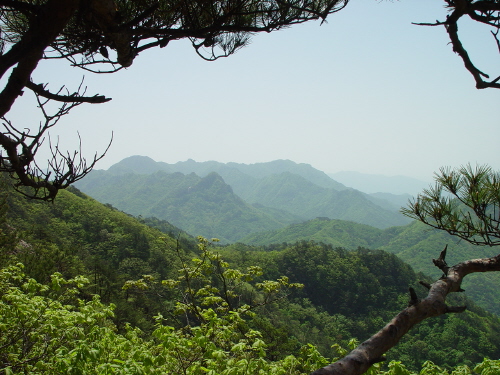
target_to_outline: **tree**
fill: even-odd
[[[341,9],[347,4],[348,0],[195,0],[189,1],[137,0],[0,0],[0,76],[6,82],[0,94],[0,116],[5,130],[0,134],[0,144],[4,152],[0,157],[0,171],[8,172],[17,182],[16,186],[28,186],[30,190],[20,190],[25,194],[33,198],[53,201],[59,189],[65,188],[85,176],[105,153],[96,155],[89,164],[81,155],[80,150],[64,153],[55,145],[50,144],[52,156],[49,162],[49,170],[40,167],[34,158],[48,131],[73,108],[84,103],[103,103],[111,99],[101,95],[88,96],[82,84],[74,93],[64,86],[55,92],[50,91],[48,83],[32,82],[32,74],[41,60],[54,59],[65,59],[73,66],[95,73],[112,73],[132,64],[137,55],[150,48],[167,46],[170,41],[188,38],[196,51],[204,59],[211,60],[230,55],[247,44],[251,35],[260,32],[270,32],[295,24],[318,19],[324,20],[328,15]],[[17,127],[5,117],[24,89],[31,90],[36,96],[43,118],[37,131],[31,133],[26,129]],[[48,105],[52,100],[62,105],[52,114]]]
[[[472,20],[488,26],[492,28],[491,33],[500,52],[500,42],[499,38],[500,22],[500,2],[497,0],[445,0],[446,6],[449,10],[449,14],[445,21],[437,21],[434,23],[419,23],[419,25],[432,26],[444,26],[448,34],[454,52],[457,53],[462,60],[466,69],[471,73],[476,82],[476,88],[480,89],[489,88],[500,88],[500,76],[488,81],[491,77],[479,69],[475,66],[467,50],[463,45],[458,32],[458,23],[463,19],[468,17]]]
[[[500,174],[485,166],[472,167],[470,165],[454,170],[444,167],[435,177],[436,183],[434,187],[425,190],[402,211],[406,215],[437,229],[442,230],[474,244],[492,246],[500,245]],[[431,285],[421,282],[429,291],[425,298],[419,299],[414,289],[410,287],[410,298],[408,306],[388,323],[383,329],[361,344],[344,358],[334,363],[312,373],[316,375],[361,374],[367,371],[371,365],[384,360],[383,354],[396,344],[411,328],[425,319],[449,313],[459,313],[465,311],[466,306],[448,306],[445,301],[449,293],[462,292],[461,285],[463,278],[471,273],[480,272],[500,271],[500,254],[490,258],[468,260],[449,267],[445,261],[447,246],[433,262],[443,273],[442,277]]]
[[[482,246],[486,245],[491,246],[500,245],[500,174],[495,172],[489,166],[478,166],[474,168],[469,165],[456,170],[452,170],[448,168],[442,168],[436,176],[436,185],[426,190],[402,212],[407,215],[437,229],[443,230],[473,244]]]
[[[53,92],[47,82],[33,82],[32,74],[41,60],[65,59],[73,66],[93,73],[113,73],[131,65],[136,57],[145,50],[157,47],[163,48],[172,40],[189,39],[196,52],[205,60],[213,60],[230,55],[247,44],[251,35],[260,32],[269,32],[311,20],[325,20],[328,15],[344,8],[349,0],[173,0],[0,0],[0,76],[5,84],[0,92],[0,115],[4,129],[0,136],[0,145],[3,151],[0,155],[0,170],[9,173],[18,186],[28,186],[30,190],[20,189],[28,197],[53,201],[58,191],[83,178],[106,153],[96,154],[88,164],[81,154],[81,149],[65,153],[49,141],[52,156],[48,162],[48,169],[39,165],[36,155],[50,129],[75,107],[85,103],[104,103],[111,99],[101,95],[87,95],[83,82],[74,92],[64,86]],[[478,0],[444,0],[450,12],[446,20],[426,25],[445,26],[454,50],[463,60],[466,68],[474,77],[478,88],[500,88],[499,77],[490,81],[488,75],[479,70],[472,62],[458,35],[458,23],[464,16],[491,27],[493,37],[499,47],[500,5],[498,1]],[[31,132],[25,127],[16,126],[6,117],[13,104],[26,89],[35,93],[42,120],[36,131]],[[60,103],[60,107],[54,110],[51,102]]]

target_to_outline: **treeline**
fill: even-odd
[[[423,275],[416,275],[410,267],[388,252],[361,249],[349,251],[320,243],[306,242],[258,248],[237,244],[209,249],[204,241],[200,244],[186,234],[163,222],[151,219],[141,219],[171,234],[165,234],[110,206],[103,205],[75,190],[63,191],[53,204],[28,201],[4,186],[1,260],[3,271],[0,290],[2,371],[24,361],[15,351],[24,352],[15,327],[30,325],[26,322],[15,321],[14,316],[36,316],[29,306],[38,303],[51,307],[40,321],[40,332],[31,337],[44,337],[47,324],[58,332],[48,335],[74,335],[75,340],[62,340],[63,345],[50,350],[51,364],[39,364],[40,368],[56,373],[65,366],[77,368],[96,361],[111,370],[117,366],[125,373],[135,366],[142,371],[148,366],[163,368],[166,373],[175,373],[172,368],[163,367],[152,359],[153,354],[167,363],[176,363],[189,373],[225,373],[221,363],[265,367],[269,373],[300,373],[340,355],[353,339],[365,340],[408,303],[408,286],[416,286]],[[447,369],[461,365],[472,367],[485,358],[500,358],[500,323],[498,318],[481,310],[463,296],[458,296],[470,309],[465,313],[438,318],[423,323],[388,355],[389,360],[402,360],[409,369],[418,369],[428,360]],[[12,311],[12,292],[19,297],[21,314]],[[206,341],[209,333],[224,336],[210,348]],[[193,272],[192,290],[186,291],[186,271]],[[72,319],[83,319],[77,324],[78,332],[67,331]],[[198,349],[196,358],[190,358],[184,349],[191,346]],[[71,352],[69,363],[61,364],[59,357]],[[110,344],[122,353],[101,349]],[[70,362],[89,355],[89,361]],[[302,288],[290,288],[293,283],[303,284]],[[193,370],[183,366],[192,362]],[[223,258],[212,255],[215,249]],[[200,273],[204,266],[208,274]]]

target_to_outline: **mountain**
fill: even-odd
[[[296,215],[309,219],[316,217],[327,217],[333,219],[348,220],[383,228],[407,223],[411,220],[396,212],[387,210],[376,204],[365,194],[353,189],[345,189],[340,191],[321,187],[300,176],[287,172],[275,175],[271,175],[261,179],[254,187],[252,193],[243,197],[248,201],[288,211]]]
[[[108,203],[134,216],[155,217],[165,220],[178,227],[194,235],[200,235],[210,238],[218,238],[224,242],[230,242],[254,232],[278,228],[291,223],[302,220],[290,213],[249,204],[239,198],[217,173],[213,172],[203,178],[193,173],[186,175],[179,172],[171,173],[160,171],[150,174],[137,174],[133,173],[119,174],[113,174],[103,171],[96,171],[80,182],[78,186],[81,190],[88,193],[101,202]]]
[[[380,206],[390,210],[395,210],[399,211],[401,207],[406,206],[413,198],[413,196],[409,194],[402,194],[380,193],[372,193],[367,195],[372,201]]]
[[[268,176],[285,172],[289,172],[301,176],[319,186],[339,190],[347,189],[344,185],[330,178],[329,176],[307,164],[302,163],[298,164],[288,160],[277,160],[264,163],[246,164],[230,162],[231,163],[222,163],[214,161],[201,162],[197,162],[191,159],[173,164],[161,162],[156,162],[149,157],[136,155],[126,158],[110,167],[108,171],[113,174],[121,174],[130,172],[140,174],[150,174],[160,170],[169,173],[179,172],[185,174],[195,173],[202,178],[212,172],[218,173],[233,188],[236,193],[240,195],[260,179]]]
[[[389,193],[397,195],[406,194],[414,196],[421,192],[424,189],[429,187],[429,182],[422,181],[414,178],[403,176],[387,176],[371,174],[367,174],[351,171],[341,171],[343,172],[331,173],[328,174],[331,178],[343,184],[368,194],[377,193]]]
[[[315,217],[326,217],[354,221],[382,228],[406,224],[411,220],[397,212],[398,207],[389,201],[349,189],[333,180],[324,173],[306,164],[299,164],[286,160],[247,165],[235,163],[202,162],[198,163],[192,160],[171,164],[156,162],[147,157],[135,156],[125,159],[109,168],[108,171],[96,170],[74,185],[101,202],[110,204],[133,215],[153,216],[166,220],[194,235],[200,234],[209,237],[216,237],[226,242],[236,241],[251,233],[279,228],[292,223],[311,219]]]

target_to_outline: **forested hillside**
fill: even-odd
[[[388,228],[383,230],[366,225],[340,220],[330,220],[326,218],[319,218],[305,222],[294,224],[281,229],[249,235],[240,241],[244,243],[259,246],[264,246],[279,243],[292,243],[302,240],[313,240],[348,249],[355,249],[359,247],[384,250],[394,254],[410,265],[417,271],[422,272],[435,278],[440,277],[440,271],[433,265],[432,261],[447,244],[449,246],[448,260],[451,265],[465,260],[496,255],[496,250],[492,248],[475,246],[463,241],[458,241],[452,236],[444,232],[431,229],[418,221],[405,226]],[[500,294],[497,287],[500,281],[500,276],[496,272],[470,275],[464,282],[464,288],[469,296],[487,310],[500,314]]]
[[[128,299],[121,287],[127,280],[137,278],[144,274],[151,274],[163,278],[171,277],[177,268],[175,252],[177,236],[182,243],[182,252],[188,252],[195,247],[178,228],[170,227],[171,237],[141,223],[136,219],[109,206],[103,205],[75,190],[62,192],[60,197],[52,204],[28,200],[18,194],[11,192],[7,193],[5,206],[7,219],[5,232],[18,239],[19,244],[9,251],[9,247],[3,247],[1,259],[2,266],[11,261],[11,257],[24,264],[24,272],[42,282],[48,282],[52,273],[59,272],[65,277],[73,277],[77,275],[86,275],[91,281],[86,290],[87,295],[98,294],[105,303],[114,303],[116,307],[117,324],[122,324],[126,321],[130,321],[144,329],[151,329],[152,323],[149,313],[152,306],[144,305],[140,298],[135,301]]]
[[[208,237],[217,237],[226,242],[234,242],[252,233],[281,228],[287,225],[318,217],[326,217],[354,221],[382,228],[408,223],[409,219],[397,212],[397,206],[392,202],[367,195],[339,184],[323,173],[305,164],[297,164],[290,161],[278,161],[248,165],[243,164],[210,162],[198,163],[192,160],[174,164],[158,163],[147,157],[134,156],[123,160],[106,170],[93,171],[75,185],[81,190],[103,203],[109,203],[123,211],[145,217],[153,216],[171,223],[191,233],[195,233]]]
[[[227,269],[227,265],[206,252],[206,247],[197,247],[192,238],[166,223],[149,219],[145,221],[168,232],[162,233],[111,207],[99,203],[76,190],[61,192],[54,204],[29,201],[7,189],[4,207],[6,218],[3,228],[2,266],[23,261],[23,272],[43,283],[54,283],[53,272],[61,272],[61,277],[72,278],[81,275],[89,280],[88,284],[81,283],[76,295],[84,301],[89,301],[98,294],[102,302],[116,305],[109,318],[125,336],[118,340],[135,340],[134,343],[111,344],[115,349],[136,347],[134,355],[124,362],[114,362],[116,366],[132,366],[135,358],[145,367],[147,362],[141,362],[156,343],[155,337],[169,341],[172,350],[187,343],[177,336],[178,344],[172,341],[181,331],[169,331],[168,326],[180,328],[186,324],[185,313],[175,316],[177,298],[176,289],[179,269],[190,267],[190,259],[197,256],[200,260],[191,269],[208,270],[209,274],[193,274],[195,284],[211,302],[205,308],[218,306],[215,289],[206,289],[208,283],[218,286],[217,269]],[[226,277],[244,277],[249,281],[233,283],[235,299],[227,299],[235,308],[242,303],[259,305],[269,297],[257,285],[265,279],[282,279],[278,284],[266,284],[273,302],[265,304],[237,323],[245,336],[258,331],[266,350],[256,357],[266,361],[284,361],[289,354],[301,359],[305,355],[312,355],[311,347],[303,346],[312,342],[324,356],[331,357],[337,356],[334,343],[346,347],[352,338],[363,340],[383,325],[393,314],[408,304],[408,286],[418,287],[419,276],[407,265],[390,253],[363,249],[351,251],[309,241],[286,245],[276,245],[259,249],[240,244],[217,248],[232,268],[251,271],[225,273]],[[497,358],[500,354],[500,322],[497,318],[484,312],[469,301],[456,301],[470,306],[466,313],[446,316],[424,322],[388,355],[388,359],[402,359],[410,368],[418,368],[428,359],[442,366],[472,365],[486,357]],[[107,331],[106,335],[88,334],[97,346],[109,347],[116,334]],[[212,320],[207,327],[195,315],[188,319],[189,325],[200,324],[200,335],[208,326],[224,328],[223,320]],[[272,287],[288,288],[283,275],[289,276],[289,283],[302,283],[305,287],[274,295]],[[16,284],[8,278],[21,271],[9,268],[0,281]],[[79,352],[88,343],[82,338],[72,343]],[[12,334],[15,325],[4,326],[2,338]],[[142,329],[141,335],[133,334],[126,322]],[[323,363],[318,353],[317,362],[299,361],[314,366]],[[182,333],[183,340],[192,340],[193,335]],[[94,328],[104,329],[102,317]],[[6,350],[18,350],[4,342]],[[229,366],[228,362],[224,361],[212,365]],[[7,313],[13,307],[1,304]],[[161,323],[154,319],[158,314],[162,315]],[[162,284],[157,281],[166,279],[174,280]],[[1,297],[12,298],[2,290]],[[171,358],[166,354],[158,354],[160,358]],[[94,360],[104,360],[95,353]],[[258,271],[253,266],[262,267],[262,274]],[[106,309],[94,303],[93,308]],[[126,358],[123,352],[115,358]],[[168,363],[176,363],[174,359],[164,360]],[[205,345],[200,341],[193,345]],[[107,344],[101,341],[106,336]],[[257,284],[249,282],[253,278]]]

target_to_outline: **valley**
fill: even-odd
[[[408,304],[408,287],[414,287],[419,296],[427,293],[418,281],[433,282],[440,274],[431,262],[447,243],[449,250],[448,260],[453,263],[476,257],[493,255],[491,250],[456,241],[453,237],[401,216],[395,207],[402,196],[391,194],[366,194],[338,183],[309,166],[282,160],[255,166],[187,161],[171,166],[142,157],[131,157],[104,171],[96,170],[75,186],[61,192],[53,204],[27,200],[10,189],[7,179],[3,181],[2,230],[4,234],[0,267],[22,262],[24,275],[48,283],[55,277],[84,277],[89,282],[78,291],[79,298],[89,301],[96,297],[113,308],[106,323],[93,323],[117,328],[112,340],[136,340],[135,347],[146,357],[151,354],[150,346],[159,336],[166,340],[193,339],[185,330],[189,326],[204,330],[212,324],[223,330],[229,322],[225,316],[255,303],[255,312],[237,322],[245,336],[257,330],[266,346],[265,366],[278,366],[289,357],[300,358],[313,350],[316,359],[306,367],[297,366],[297,371],[310,371],[323,365],[350,346],[369,337]],[[466,292],[451,296],[450,303],[469,307],[463,314],[449,314],[426,320],[387,353],[388,361],[403,361],[408,368],[415,371],[432,363],[446,369],[473,366],[485,358],[500,358],[500,296],[496,286],[500,280],[496,273],[471,275],[463,285]],[[277,299],[262,304],[267,298],[261,289],[263,285],[286,288],[297,283],[304,286],[285,292],[268,292]],[[127,327],[140,330],[144,341],[140,344]],[[204,322],[214,311],[219,311],[216,323]],[[167,350],[165,363],[177,363]],[[221,237],[221,242],[206,241],[203,237]],[[188,295],[201,307],[185,302]],[[189,344],[180,344],[172,349],[177,351]],[[164,331],[163,324],[171,326],[173,331]],[[176,288],[184,282],[188,289]],[[48,356],[49,362],[60,358]],[[158,325],[158,316],[162,317],[163,323]],[[99,311],[108,307],[96,305]],[[210,349],[196,346],[202,352]]]

